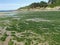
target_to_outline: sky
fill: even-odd
[[[24,6],[26,6],[34,2],[46,1],[47,2],[49,0],[0,0],[0,10],[14,10]]]

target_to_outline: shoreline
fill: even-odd
[[[24,10],[19,10],[13,11],[7,12],[9,11],[5,12],[0,12],[0,16],[2,16],[8,14],[14,13],[25,12],[29,12],[33,11],[33,12],[37,11],[41,11],[39,12],[44,11],[60,11],[60,10],[50,10],[42,9],[44,10],[36,9],[27,10],[29,9],[22,9]]]

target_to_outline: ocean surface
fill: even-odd
[[[16,14],[17,12],[9,10],[3,10],[5,11],[1,10],[3,11],[0,10],[0,17],[3,16],[12,16]]]

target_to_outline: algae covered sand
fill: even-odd
[[[22,11],[24,12],[19,12],[15,14],[14,12],[14,14],[10,13],[13,15],[7,16],[5,13],[5,16],[0,17],[0,45],[60,45],[60,11]],[[7,14],[9,15],[9,13]]]

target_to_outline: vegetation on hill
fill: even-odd
[[[56,0],[56,4],[55,2],[56,6],[60,6],[60,0]]]
[[[60,6],[60,0],[49,0],[48,3],[50,5],[47,5],[51,7]]]
[[[44,7],[43,8],[47,7],[51,7],[60,6],[60,0],[50,0],[47,2],[42,1],[40,2],[35,3],[37,2],[35,2],[27,6],[19,8],[18,10],[21,9],[26,9],[35,8],[39,7],[40,8]]]
[[[30,9],[28,8],[34,8],[41,7],[39,8],[43,7],[44,7],[44,8],[48,6],[47,2],[42,1],[40,2],[35,2],[29,5],[29,6],[22,7],[19,9],[28,9],[26,8]]]
[[[43,1],[39,2],[41,3],[33,3],[30,5],[28,5],[32,8],[41,7],[46,7],[47,5],[47,3]]]

